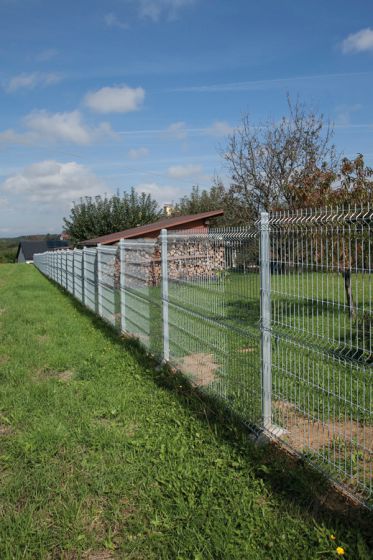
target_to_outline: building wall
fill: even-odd
[[[20,263],[25,263],[26,261],[22,248],[21,248],[19,252],[17,262]]]

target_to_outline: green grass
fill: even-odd
[[[311,495],[326,495],[325,483],[303,465],[283,458],[273,449],[254,447],[243,430],[225,414],[223,421],[211,405],[176,377],[163,370],[156,371],[153,364],[134,344],[120,339],[114,332],[40,275],[33,267],[25,265],[2,265],[0,269],[0,559],[65,559],[90,558],[209,560],[336,559],[336,546],[343,546],[349,559],[370,559],[368,519],[355,513],[349,520],[338,511],[331,513],[311,501]]]

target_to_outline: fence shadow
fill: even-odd
[[[143,371],[142,375],[150,377],[155,384],[170,392],[188,412],[194,415],[201,423],[208,424],[218,440],[231,446],[240,454],[248,466],[250,471],[263,480],[264,484],[283,500],[286,508],[286,501],[294,503],[307,514],[318,520],[334,525],[336,521],[348,529],[354,528],[362,533],[367,544],[373,547],[373,536],[371,530],[373,519],[373,513],[337,490],[324,475],[313,468],[303,459],[293,455],[274,443],[256,443],[249,426],[245,425],[242,419],[215,397],[192,386],[182,374],[167,366],[160,366],[159,361],[153,356],[149,355],[136,339],[125,337],[77,301],[57,284],[53,283],[64,295],[68,295],[72,306],[82,314],[90,318],[94,326],[98,329],[113,343],[132,356]]]
[[[362,316],[358,315],[351,321],[346,307],[339,305],[337,309],[332,307],[332,302],[325,302],[308,299],[295,299],[275,297],[272,304],[277,307],[274,316],[274,337],[284,335],[288,338],[295,340],[307,340],[310,347],[322,348],[325,353],[331,357],[350,362],[371,365],[373,361],[373,355],[369,350],[373,329],[371,316],[368,312]],[[225,319],[240,327],[258,328],[260,319],[260,302],[254,300],[236,299],[225,303]],[[333,340],[333,322],[340,320],[341,314],[346,316],[342,326],[335,327],[334,331],[339,333],[339,340]],[[315,331],[310,329],[314,320],[319,329],[319,334],[315,343]],[[308,322],[305,329],[298,330],[293,326],[304,321]],[[324,327],[328,327],[330,332],[325,333]],[[365,349],[363,348],[365,339]]]

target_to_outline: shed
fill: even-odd
[[[216,210],[197,214],[164,218],[153,223],[102,236],[82,242],[81,245],[87,246],[106,245],[116,245],[121,239],[132,240],[139,239],[138,243],[129,244],[125,254],[126,269],[128,277],[127,282],[133,287],[143,285],[159,286],[161,275],[161,249],[158,238],[162,229],[192,234],[178,239],[170,239],[168,247],[169,278],[174,279],[189,278],[214,278],[218,272],[224,269],[225,263],[225,254],[224,245],[199,234],[207,234],[209,230],[209,220],[223,215],[225,210]],[[115,268],[115,282],[119,283],[119,262],[117,257]],[[102,269],[104,274],[110,277],[110,268],[103,262]]]
[[[209,226],[209,220],[223,215],[225,210],[216,210],[197,214],[181,216],[177,216],[169,218],[163,218],[153,223],[140,226],[94,238],[81,242],[80,245],[89,246],[96,246],[97,244],[110,245],[117,243],[122,239],[149,238],[158,238],[162,229],[173,230],[179,230],[185,232],[189,232],[207,233]]]

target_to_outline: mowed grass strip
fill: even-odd
[[[218,422],[205,403],[199,401],[176,377],[171,391],[164,371],[154,371],[150,363],[102,323],[84,310],[30,265],[1,265],[0,271],[0,559],[9,559],[166,559],[191,560],[248,559],[309,559],[337,558],[336,546],[343,547],[347,559],[371,558],[363,527],[337,514],[311,513],[306,490],[321,489],[321,481],[289,463],[280,461],[267,450],[253,447],[244,431]]]

